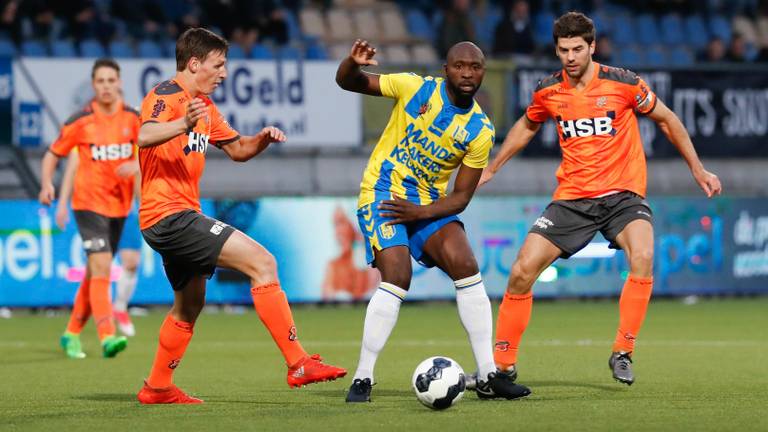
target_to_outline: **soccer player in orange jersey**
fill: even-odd
[[[646,83],[633,72],[595,63],[591,58],[595,48],[595,29],[592,20],[579,12],[568,12],[555,21],[553,35],[557,55],[562,63],[563,69],[540,81],[525,115],[518,120],[507,135],[500,151],[483,173],[481,184],[488,182],[507,160],[524,148],[548,118],[556,119],[562,153],[562,162],[556,174],[559,183],[551,203],[534,223],[513,265],[498,317],[494,358],[499,368],[515,375],[519,343],[531,316],[533,284],[544,269],[558,258],[568,258],[588,244],[597,231],[601,232],[614,248],[625,250],[631,269],[619,299],[619,324],[608,365],[617,381],[630,385],[635,381],[631,366],[635,342],[645,316],[652,289],[653,240],[652,213],[646,201],[646,165],[636,115],[644,115],[655,121],[685,159],[696,181],[709,198],[721,193],[721,184],[717,176],[705,170],[696,153],[687,131],[676,115],[655,95]]]
[[[139,120],[137,111],[123,104],[120,94],[121,84],[118,64],[112,59],[98,59],[92,67],[92,81],[95,97],[88,105],[67,120],[58,139],[51,146],[42,161],[41,189],[38,201],[49,206],[56,196],[52,180],[58,161],[74,148],[78,148],[79,168],[74,178],[72,206],[87,258],[86,274],[77,292],[70,321],[60,343],[69,358],[84,358],[79,337],[81,331],[91,314],[94,318],[104,357],[113,357],[126,348],[127,340],[123,336],[115,336],[115,327],[110,296],[110,268],[133,197],[134,177],[117,175],[119,167],[135,160]]]
[[[287,380],[290,388],[346,376],[346,370],[325,364],[318,355],[309,356],[300,344],[287,299],[279,284],[275,259],[263,246],[225,223],[202,215],[199,200],[199,181],[205,165],[205,155],[209,145],[220,148],[234,161],[244,162],[259,154],[272,143],[286,141],[283,132],[274,127],[266,127],[255,136],[241,137],[226,121],[208,96],[227,77],[226,60],[228,42],[206,29],[192,28],[179,37],[176,47],[177,74],[173,79],[159,84],[144,99],[141,110],[141,128],[139,134],[139,158],[142,176],[140,223],[142,234],[149,245],[163,256],[165,271],[175,295],[173,307],[161,326],[158,350],[149,377],[138,394],[138,401],[147,404],[170,403],[202,403],[200,399],[188,396],[172,383],[172,375],[181,360],[192,337],[195,322],[204,305],[206,281],[218,266],[240,271],[250,277],[252,298],[256,311],[281,351],[288,367]]]

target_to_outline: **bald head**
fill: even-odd
[[[470,62],[476,62],[478,61],[484,64],[484,55],[481,49],[473,43],[468,41],[463,41],[452,46],[447,53],[446,59],[449,64],[458,59],[464,60]]]

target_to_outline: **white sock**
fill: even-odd
[[[129,272],[124,269],[121,273],[116,285],[116,296],[113,304],[114,310],[122,312],[126,311],[130,300],[134,292],[137,282],[137,272],[135,271]]]
[[[496,370],[493,354],[492,341],[492,314],[490,302],[485,290],[480,273],[470,277],[455,281],[457,295],[456,299],[460,318],[468,336],[478,368],[479,379],[485,380],[488,374]]]
[[[360,358],[354,379],[370,378],[372,383],[375,382],[373,372],[376,361],[395,325],[398,317],[400,306],[408,292],[390,283],[381,282],[378,288],[370,300],[367,308],[364,325],[363,336]]]

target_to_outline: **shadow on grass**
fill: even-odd
[[[65,355],[59,350],[53,350],[45,348],[30,348],[22,355],[2,360],[4,365],[24,364],[35,363],[57,362],[60,361],[75,361],[71,359],[67,359]]]
[[[621,384],[598,384],[574,381],[538,381],[534,380],[532,381],[525,381],[523,384],[531,388],[534,393],[535,393],[536,388],[557,387],[567,387],[586,388],[604,391],[615,392],[623,392],[628,386]]]
[[[134,404],[138,404],[135,393],[94,393],[90,394],[87,394],[75,396],[72,399],[79,400],[102,402],[121,402]]]

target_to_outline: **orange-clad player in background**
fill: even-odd
[[[120,167],[135,160],[139,122],[138,113],[122,103],[119,65],[112,59],[98,59],[92,67],[92,83],[95,94],[94,100],[67,120],[58,139],[51,146],[42,161],[41,188],[38,201],[49,206],[56,196],[52,180],[58,161],[74,148],[78,148],[79,168],[74,179],[74,192],[72,196],[72,207],[87,256],[86,274],[77,292],[70,320],[60,343],[69,358],[84,358],[79,337],[80,332],[92,313],[95,321],[104,357],[113,357],[126,347],[127,339],[115,335],[115,327],[110,296],[110,271],[113,255],[116,251],[126,218],[130,210],[134,186],[134,176],[119,176]]]
[[[347,370],[324,364],[318,355],[309,356],[300,344],[287,299],[279,284],[275,259],[264,247],[243,233],[221,222],[202,215],[199,200],[199,181],[205,165],[205,155],[209,145],[220,148],[234,161],[244,162],[259,154],[272,143],[286,141],[283,132],[273,127],[267,127],[254,136],[242,137],[226,122],[209,96],[227,75],[226,65],[227,41],[207,30],[194,27],[181,35],[176,46],[177,73],[175,77],[156,86],[145,98],[142,105],[139,138],[139,157],[142,175],[140,227],[147,243],[162,255],[166,274],[174,291],[174,303],[160,330],[159,344],[151,373],[137,397],[141,403],[202,403],[200,399],[188,396],[172,383],[172,374],[179,364],[192,337],[195,322],[204,305],[206,281],[219,266],[240,271],[250,277],[252,298],[256,311],[281,351],[288,367],[287,383],[292,387],[344,377]]]
[[[631,364],[635,341],[645,316],[652,289],[653,240],[652,213],[646,201],[646,163],[635,115],[643,115],[655,121],[668,138],[678,149],[690,168],[695,180],[709,197],[719,194],[722,188],[717,176],[705,170],[696,153],[687,131],[676,115],[653,93],[646,83],[633,72],[593,63],[595,30],[592,20],[579,12],[569,12],[554,22],[553,38],[563,69],[541,81],[525,114],[510,130],[499,153],[484,172],[480,184],[488,182],[507,160],[524,148],[538,131],[541,123],[552,117],[557,123],[562,153],[562,162],[557,172],[558,185],[551,203],[534,223],[514,263],[498,316],[495,355],[496,366],[515,375],[519,343],[531,316],[533,285],[540,273],[559,257],[568,258],[588,244],[598,230],[610,241],[610,247],[624,250],[629,260],[630,273],[624,285],[619,303],[619,324],[608,365],[617,381],[631,385],[634,380]]]

